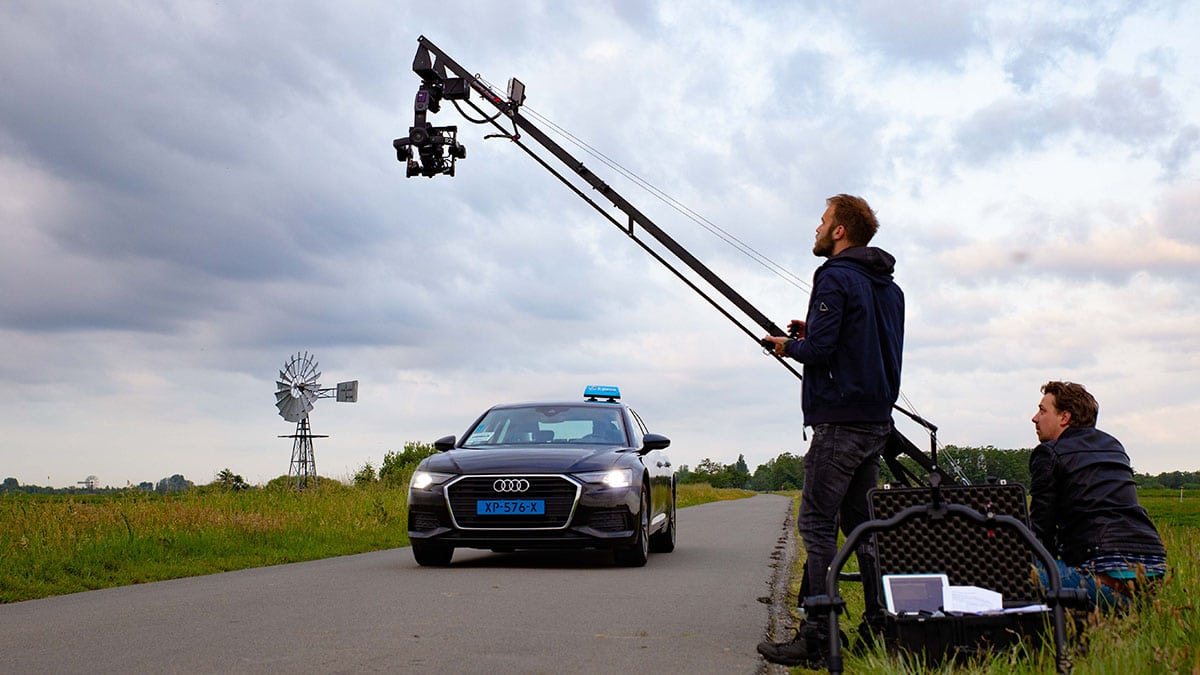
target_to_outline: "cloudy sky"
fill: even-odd
[[[568,147],[777,323],[803,316],[812,269],[811,241],[827,196],[845,191],[869,199],[882,222],[875,244],[893,252],[908,305],[903,393],[948,444],[1031,448],[1038,387],[1051,378],[1084,382],[1101,402],[1100,426],[1123,439],[1138,471],[1200,470],[1191,423],[1200,413],[1200,4],[1183,2],[519,2],[78,2],[15,0],[0,6],[0,476],[64,487],[94,473],[105,486],[156,480],[178,472],[201,484],[227,466],[256,484],[288,472],[294,426],[275,414],[273,381],[290,354],[308,350],[320,361],[323,385],[359,379],[359,403],[319,402],[312,416],[318,472],[339,478],[405,444],[460,432],[492,402],[580,397],[586,383],[616,384],[653,429],[672,437],[676,463],[746,459],[752,467],[783,452],[804,453],[798,380],[516,147],[446,107],[433,122],[458,125],[468,154],[453,177],[406,179],[390,143],[408,132],[418,80],[410,69],[418,35],[426,35],[472,72],[501,87],[515,75],[527,84],[527,106],[795,277],[776,272],[576,147]]]

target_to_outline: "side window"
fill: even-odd
[[[602,417],[594,421],[593,433],[596,438],[606,443],[615,443],[624,444],[628,442],[626,438],[627,434],[619,409],[605,410]]]
[[[629,411],[637,427],[635,440],[637,445],[641,446],[643,437],[648,433],[648,431],[644,423],[638,414],[634,410],[630,408]]]

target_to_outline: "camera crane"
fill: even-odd
[[[507,93],[503,97],[477,75],[473,75],[425,37],[421,35],[412,68],[421,79],[414,101],[414,120],[407,137],[393,140],[398,161],[406,164],[407,177],[447,175],[454,176],[456,160],[466,158],[466,148],[457,141],[457,126],[435,126],[427,120],[427,114],[439,112],[443,101],[451,101],[467,121],[491,125],[499,131],[484,138],[500,137],[509,139],[530,156],[758,344],[759,335],[639,235],[641,229],[760,329],[775,337],[788,335],[779,327],[656,224],[521,113],[526,87],[516,78],[510,79]],[[898,459],[903,455],[910,458],[942,484],[954,481],[937,463],[937,426],[897,404],[893,408],[930,432],[930,456],[897,431],[892,434],[883,457],[899,482],[906,485],[925,484],[924,480]],[[626,216],[624,224],[523,140],[526,135]],[[791,364],[768,349],[769,354],[799,380],[804,376]],[[496,111],[490,115],[470,99],[472,90]],[[474,120],[460,107],[461,100],[483,117]],[[513,124],[511,132],[498,120],[503,117]]]

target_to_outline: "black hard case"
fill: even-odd
[[[972,585],[1002,593],[1005,607],[1021,607],[1043,602],[1034,582],[1034,555],[1014,529],[982,526],[958,514],[948,513],[941,518],[913,519],[872,535],[880,574],[946,573],[951,585]],[[900,616],[884,613],[885,640],[893,647],[923,655],[928,662],[938,662],[948,657],[967,656],[1009,647],[1027,637],[1042,636],[1050,624],[1045,612],[1022,614],[974,616]],[[971,486],[947,486],[939,491],[944,502],[968,506],[983,515],[1008,515],[1028,526],[1025,490],[1019,483]],[[932,496],[930,488],[880,488],[869,493],[870,518],[880,520],[891,518],[906,508],[930,503]],[[881,578],[863,579],[863,583],[881,584]]]
[[[1029,530],[1024,488],[1019,485],[994,484],[942,487],[940,476],[931,476],[931,487],[875,489],[869,495],[871,519],[851,531],[827,572],[828,595],[805,598],[806,608],[827,611],[831,629],[829,665],[830,673],[842,673],[841,643],[837,638],[839,617],[845,605],[838,589],[839,574],[849,557],[866,538],[877,549],[878,576],[861,580],[879,586],[883,574],[922,573],[946,573],[952,585],[975,585],[1003,593],[1006,607],[1046,602],[1052,610],[1027,614],[987,615],[896,616],[885,613],[884,638],[891,647],[925,655],[928,663],[1008,646],[1027,637],[1053,633],[1058,673],[1070,672],[1070,660],[1066,647],[1065,606],[1081,600],[1077,591],[1064,590],[1052,557]],[[1032,576],[1034,557],[1046,564],[1051,586],[1044,595],[1036,589]]]

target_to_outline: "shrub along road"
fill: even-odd
[[[785,496],[763,495],[681,509],[677,549],[670,554],[653,554],[645,568],[614,567],[607,555],[592,552],[499,554],[460,549],[449,568],[418,568],[407,548],[190,578],[0,605],[0,648],[7,672],[441,672],[474,673],[576,672],[753,673],[763,667],[754,647],[765,633],[770,608],[756,599],[769,594],[774,552],[791,503]]]

